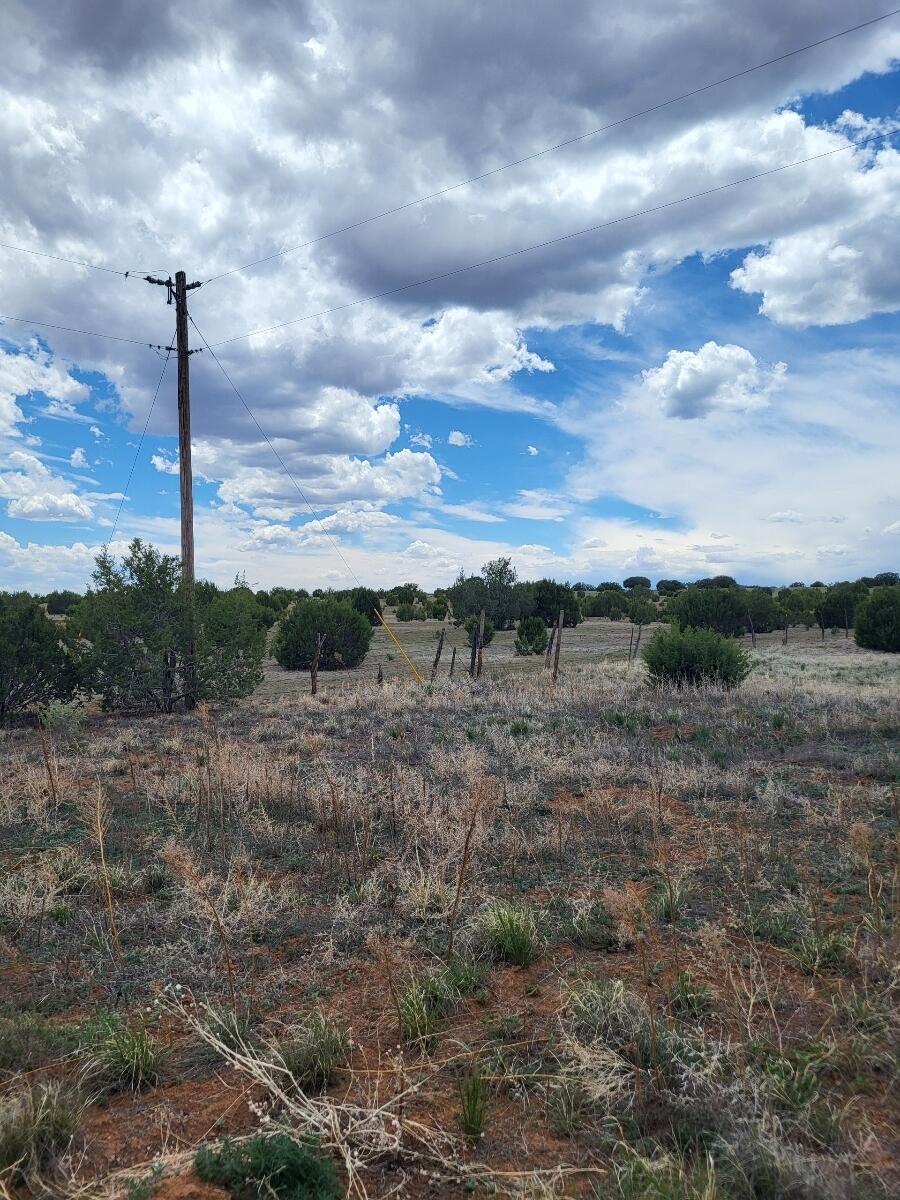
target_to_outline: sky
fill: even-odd
[[[522,577],[594,582],[638,574],[686,579],[723,573],[756,583],[846,579],[898,567],[900,533],[900,14],[671,104],[669,100],[887,12],[887,6],[831,0],[639,0],[616,6],[546,0],[419,1],[285,0],[146,4],[143,0],[7,0],[0,13],[5,62],[0,89],[0,243],[0,287],[0,589],[84,588],[103,545],[121,554],[134,536],[179,553],[176,368],[161,349],[173,341],[174,309],[141,275],[188,272],[192,329],[191,386],[197,575],[228,586],[239,574],[254,586],[442,585],[506,554]]]

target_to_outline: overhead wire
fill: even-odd
[[[38,321],[30,318],[26,318],[0,313],[0,320],[7,320],[29,325],[63,331],[125,343],[134,344],[151,349],[156,348],[154,344],[146,341],[97,331],[90,331],[53,323]]]
[[[171,346],[167,348],[166,356],[141,433],[125,486],[122,493],[113,526],[105,544],[107,551],[117,529],[125,501],[141,452],[146,435],[172,351]]]
[[[142,273],[140,269],[123,270],[105,266],[85,260],[74,259],[68,257],[4,242],[0,242],[0,248],[24,254],[69,264],[105,273],[118,275],[127,279],[137,277]]]
[[[900,14],[900,9],[895,9],[712,81],[577,135],[562,140],[523,156],[392,207],[383,210],[302,242],[214,275],[204,281],[208,284],[307,248],[321,242],[365,226],[385,217],[396,214],[530,162],[669,107],[700,95],[806,52],[887,20]]]
[[[264,430],[238,387],[215,351],[197,325],[192,315],[188,312],[188,319],[217,365],[281,467],[283,472],[294,486],[318,527],[328,540],[350,575],[359,587],[363,586],[359,578],[328,529],[324,526],[302,488],[278,451]],[[377,606],[375,612],[380,622],[410,668],[417,682],[422,683],[422,678],[415,664],[385,620]]]
[[[211,348],[219,347],[359,306],[513,258],[607,229],[626,222],[667,210],[676,206],[700,199],[841,153],[856,149],[893,135],[895,131],[889,130],[813,155],[771,168],[626,214],[597,224],[496,255],[350,301],[268,326],[258,328],[214,342]]]

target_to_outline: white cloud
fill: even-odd
[[[108,439],[101,429],[96,424],[90,426],[89,431],[98,441],[104,441]]]
[[[446,514],[479,523],[503,523],[504,518],[488,511],[476,503],[470,504],[444,504],[440,505],[440,511]]]
[[[501,506],[507,515],[522,519],[560,521],[572,510],[571,502],[564,497],[544,489],[522,489],[515,499]]]
[[[537,456],[539,452],[538,448],[532,445],[527,445],[527,454],[532,457]]]
[[[93,515],[93,509],[89,503],[73,492],[59,494],[47,493],[39,493],[17,499],[10,502],[7,511],[9,516],[34,521],[64,522],[90,520]]]
[[[886,535],[900,535],[900,520],[891,523],[882,530],[882,533]]]
[[[84,450],[80,447],[75,447],[70,456],[70,465],[76,468],[85,468],[89,466]]]
[[[662,366],[642,371],[643,386],[656,399],[667,416],[684,419],[702,418],[716,411],[731,411],[744,412],[765,407],[771,395],[781,384],[787,368],[783,362],[770,367],[762,366],[748,349],[732,344],[721,345],[709,340],[696,351],[670,350]]]
[[[179,475],[179,461],[177,457],[173,459],[168,457],[163,450],[150,456],[150,461],[155,470],[162,473],[173,475]]]
[[[433,442],[432,436],[423,432],[418,432],[410,436],[409,440],[411,445],[426,449],[431,449]]]
[[[803,513],[788,509],[787,510],[771,513],[763,519],[771,523],[778,523],[801,524],[807,522],[808,518]]]
[[[34,393],[44,394],[52,405],[56,402],[69,406],[73,400],[84,399],[88,394],[88,388],[70,375],[67,369],[54,360],[53,356],[35,343],[31,343],[18,353],[12,353],[0,347],[0,436],[18,436],[17,426],[26,419],[17,401]]]
[[[451,430],[447,438],[448,444],[458,447],[471,447],[474,443],[470,435],[458,430]]]

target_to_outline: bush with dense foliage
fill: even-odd
[[[673,595],[685,589],[687,585],[675,579],[660,579],[657,583],[656,588],[657,594],[661,597],[665,597]]]
[[[64,615],[76,604],[82,599],[81,595],[71,590],[64,589],[50,592],[44,597],[47,613],[54,615]]]
[[[519,655],[541,654],[545,651],[548,643],[548,633],[547,626],[541,618],[536,616],[529,616],[521,620],[517,628],[517,636],[514,643],[515,650]]]
[[[583,620],[580,604],[574,589],[566,584],[562,584],[550,579],[541,579],[534,586],[534,615],[538,616],[549,626],[556,624],[561,609],[564,614],[564,626],[574,627]]]
[[[69,701],[87,681],[85,654],[69,628],[61,622],[54,622],[47,617],[40,603],[27,593],[0,592],[0,722],[13,713],[33,706],[40,707],[55,701]]]
[[[676,628],[658,631],[645,647],[642,653],[651,681],[656,684],[668,684],[679,688],[707,683],[729,688],[739,685],[749,672],[751,665],[748,655],[734,640],[722,636],[709,629],[695,628]]]
[[[627,614],[628,598],[621,589],[617,590],[606,589],[584,599],[583,608],[584,614],[589,617],[607,617],[614,620],[619,620]]]
[[[421,604],[400,603],[397,607],[395,615],[398,622],[407,622],[416,620],[423,621],[427,619],[427,613],[425,607]]]
[[[236,1143],[226,1138],[219,1148],[201,1147],[194,1156],[194,1168],[201,1181],[222,1187],[237,1200],[255,1200],[266,1196],[274,1200],[338,1200],[344,1193],[334,1166],[310,1140],[295,1138],[283,1132],[270,1136],[256,1136]]]
[[[368,619],[373,626],[381,623],[378,615],[381,611],[381,602],[377,592],[371,589],[360,586],[351,591],[349,597],[351,605],[359,612]]]
[[[651,585],[651,581],[648,577],[638,576],[632,576],[627,578],[622,582],[625,589],[630,590],[636,588],[643,588],[649,590]]]
[[[149,710],[170,713],[187,700],[228,701],[250,694],[261,679],[264,633],[256,600],[251,590],[241,585],[230,592],[222,592],[213,585],[196,584],[192,594],[182,582],[179,560],[135,539],[120,565],[105,550],[97,557],[92,587],[67,617],[73,629],[91,641],[90,662],[94,685],[106,710]],[[190,654],[192,610],[194,651]]]
[[[857,604],[855,614],[855,639],[858,645],[868,648],[896,653],[900,651],[900,585],[895,584],[886,586],[878,586],[864,599]]]
[[[319,670],[332,670],[357,667],[364,659],[373,635],[371,622],[348,603],[325,597],[298,601],[282,620],[274,641],[273,652],[280,665],[288,670],[309,669],[315,657],[317,636],[325,635],[319,658]]]

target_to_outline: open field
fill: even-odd
[[[896,659],[814,631],[761,637],[754,672],[738,692],[655,693],[637,665],[626,674],[629,625],[592,620],[564,635],[560,682],[552,688],[539,660],[517,658],[505,633],[486,648],[483,679],[469,683],[461,633],[454,682],[448,682],[449,644],[435,687],[418,688],[382,630],[362,670],[320,678],[320,695],[309,697],[309,677],[269,667],[258,695],[237,708],[137,721],[90,713],[59,722],[49,737],[26,725],[0,733],[0,1132],[0,1154],[16,1133],[24,1159],[3,1186],[79,1194],[210,1198],[226,1194],[193,1174],[195,1148],[220,1137],[282,1127],[314,1132],[356,1194],[672,1197],[830,1197],[894,1195],[900,1187],[900,1098],[897,1093],[898,799],[900,792],[900,669]],[[436,623],[404,623],[397,631],[424,674],[434,654]]]

